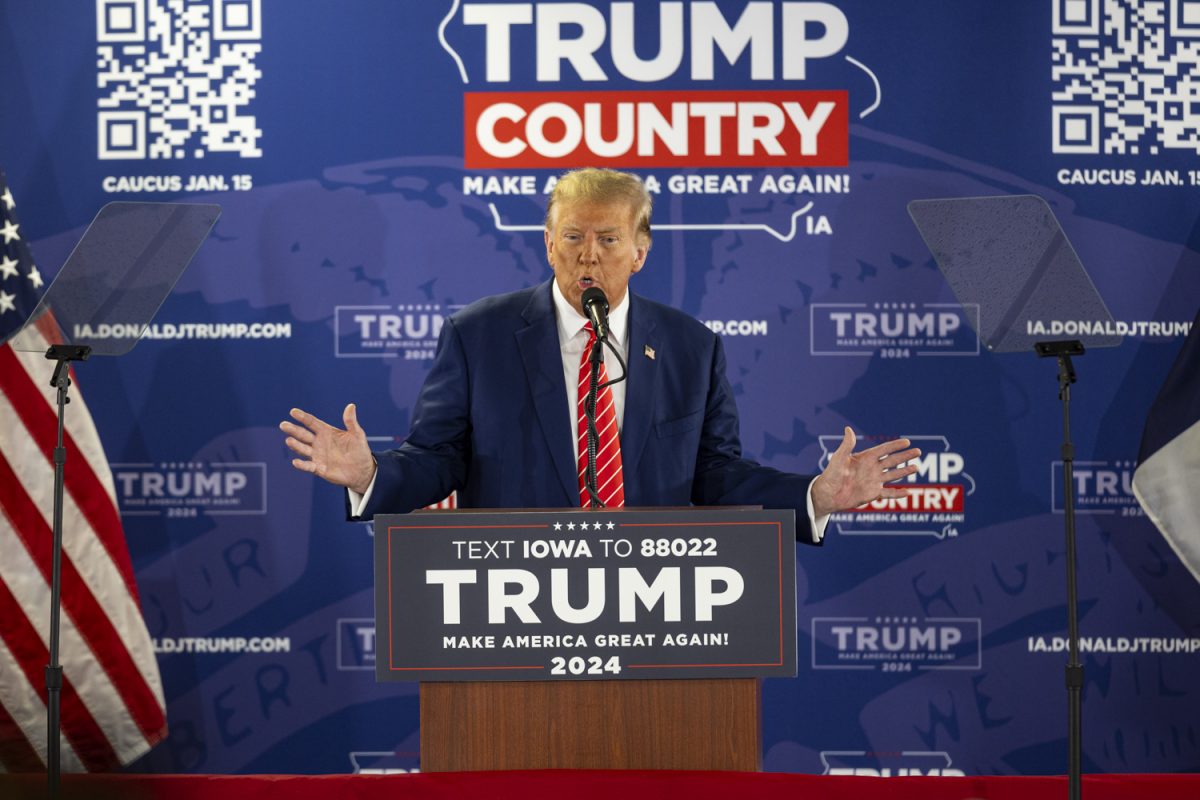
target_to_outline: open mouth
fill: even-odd
[[[594,285],[594,280],[589,276],[582,276],[577,282],[578,286],[582,289],[586,289]]]

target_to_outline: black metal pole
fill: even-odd
[[[54,800],[59,797],[61,774],[60,733],[62,670],[59,659],[62,531],[64,477],[66,453],[64,444],[65,406],[69,401],[67,395],[70,382],[67,360],[59,361],[52,384],[56,387],[58,416],[57,443],[53,453],[54,466],[52,567],[49,642],[49,661],[45,671],[47,694],[47,747],[48,797]]]
[[[1068,760],[1069,800],[1081,800],[1081,761],[1082,711],[1081,694],[1084,681],[1084,669],[1080,661],[1079,650],[1076,543],[1073,468],[1074,452],[1070,434],[1070,384],[1075,381],[1075,374],[1069,355],[1061,353],[1058,357],[1060,396],[1062,402],[1064,438],[1061,451],[1063,463],[1067,582],[1068,640],[1068,662],[1065,669],[1065,678],[1068,697]]]
[[[1061,454],[1063,463],[1064,517],[1066,548],[1068,634],[1068,660],[1065,670],[1065,681],[1068,697],[1068,788],[1069,800],[1081,800],[1082,744],[1082,690],[1084,683],[1084,670],[1079,657],[1078,603],[1075,512],[1073,471],[1074,451],[1070,433],[1070,386],[1077,380],[1071,357],[1085,353],[1082,342],[1075,340],[1035,343],[1035,350],[1040,357],[1056,357],[1058,364],[1058,376],[1059,395],[1063,411],[1063,439]]]
[[[63,503],[66,450],[64,443],[66,405],[70,402],[67,392],[71,383],[69,365],[71,360],[87,360],[92,348],[84,346],[55,345],[48,349],[45,358],[57,361],[50,385],[57,389],[57,443],[52,455],[55,470],[53,494],[51,596],[49,640],[49,662],[45,670],[47,694],[47,790],[50,800],[60,798],[61,782],[61,748],[60,744],[62,669],[59,658],[61,589],[61,559],[63,532]]]

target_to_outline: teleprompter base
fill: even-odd
[[[752,678],[727,679],[528,682],[423,682],[420,687],[420,722],[421,770],[427,772],[531,769],[661,769],[758,771],[761,767],[760,680]]]

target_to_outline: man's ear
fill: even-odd
[[[640,246],[636,250],[636,255],[634,264],[631,271],[633,273],[639,272],[644,265],[650,248],[648,242],[647,244]]]

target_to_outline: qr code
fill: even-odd
[[[1200,0],[1053,0],[1052,78],[1053,151],[1057,153],[1158,154],[1166,150],[1189,150],[1200,154]]]
[[[243,157],[262,157],[259,141],[262,133],[249,109],[260,73],[254,62],[261,49],[261,0],[96,0],[99,103],[98,112],[98,150],[100,159],[166,159],[199,158],[208,153],[228,153]]]

